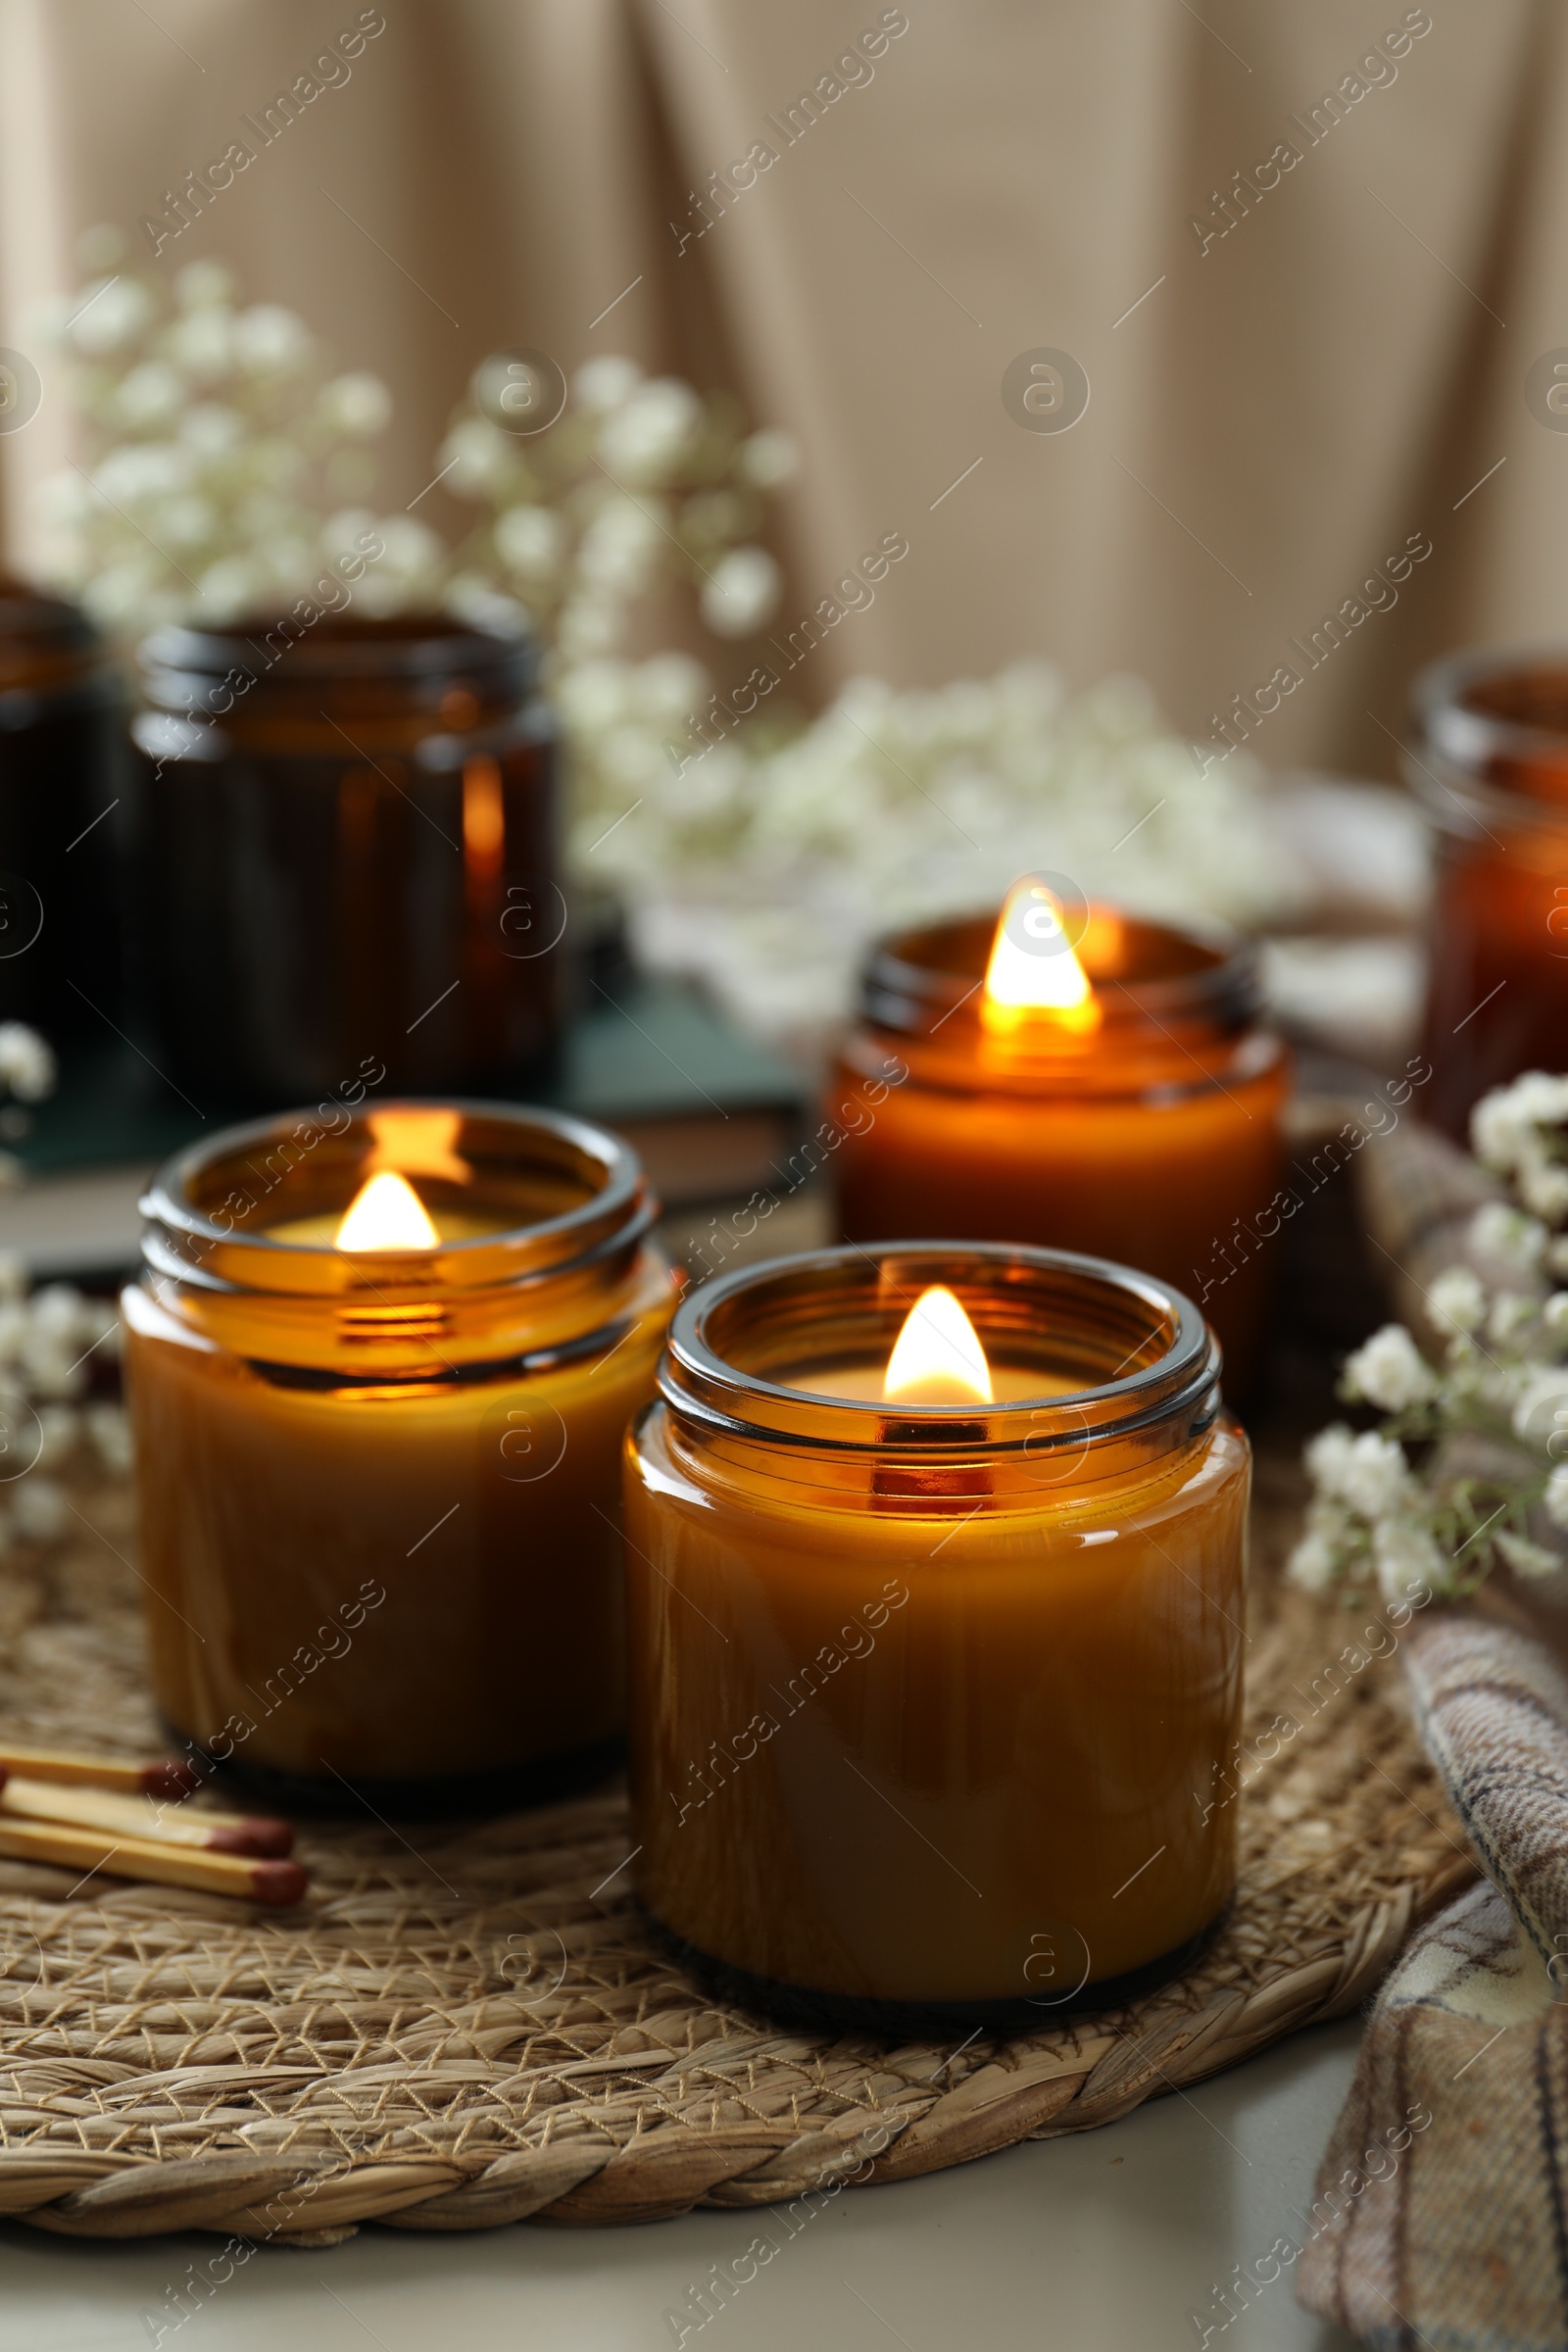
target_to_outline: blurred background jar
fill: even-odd
[[[108,1035],[105,1019],[122,1020],[122,943],[116,872],[123,793],[125,697],[95,630],[75,607],[0,576],[0,1019],[26,1021],[57,1047]]]
[[[172,1082],[246,1107],[277,1107],[377,1062],[397,1090],[518,1094],[549,1074],[561,1022],[561,945],[567,915],[558,877],[554,719],[536,689],[534,648],[527,636],[419,614],[158,631],[140,653],[145,709],[134,721],[132,972],[138,1015],[151,1057]]]
[[[1531,1068],[1561,1069],[1568,1033],[1568,648],[1463,653],[1430,666],[1417,679],[1412,698],[1416,739],[1406,758],[1406,773],[1432,824],[1436,848],[1436,877],[1429,930],[1430,973],[1423,1051],[1434,1066],[1428,1115],[1458,1140],[1467,1138],[1469,1110],[1482,1094]]]

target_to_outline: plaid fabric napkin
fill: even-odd
[[[1487,1618],[1453,1611],[1419,1621],[1408,1633],[1405,1661],[1421,1732],[1489,1875],[1412,1938],[1375,2002],[1350,2092],[1318,2177],[1311,2231],[1298,2256],[1298,2298],[1384,2352],[1561,2352],[1568,2343],[1568,1684],[1544,1648],[1526,1635]]]

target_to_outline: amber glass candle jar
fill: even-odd
[[[934,1244],[827,1251],[736,1272],[700,1287],[678,1309],[660,1375],[661,1399],[633,1427],[626,1465],[635,1881],[646,1908],[731,1995],[792,2014],[903,2033],[956,2020],[992,2027],[1036,2026],[1066,2007],[1107,2005],[1183,1965],[1224,1909],[1234,1885],[1235,1817],[1219,1794],[1241,1709],[1249,1446],[1219,1404],[1217,1348],[1194,1305],[1169,1288],[1116,1266],[1040,1250]],[[950,1288],[988,1357],[995,1402],[879,1402],[893,1340],[929,1286]]]
[[[1469,1110],[1482,1094],[1534,1067],[1558,1072],[1568,1060],[1568,649],[1470,653],[1434,664],[1419,677],[1412,700],[1417,738],[1405,769],[1430,820],[1436,845],[1435,894],[1429,923],[1430,975],[1423,1052],[1433,1066],[1428,1114],[1457,1139],[1467,1139]]]
[[[118,866],[123,789],[124,696],[94,630],[75,607],[0,578],[0,1018],[29,1021],[57,1045],[84,1039],[113,1045],[113,1024],[122,1024],[122,933]]]
[[[568,1118],[491,1105],[392,1104],[351,1116],[337,1102],[220,1136],[169,1163],[145,1199],[144,1274],[123,1296],[153,1683],[173,1735],[252,1789],[287,1803],[368,1804],[383,1813],[514,1802],[578,1785],[612,1763],[621,1748],[624,1683],[617,1476],[626,1419],[647,1396],[674,1296],[672,1272],[648,1237],[655,1207],[632,1152],[612,1136]],[[349,1246],[342,1213],[383,1170],[401,1176],[431,1225],[429,1248]]]
[[[140,758],[135,799],[134,961],[151,1060],[204,1108],[213,1098],[264,1106],[306,1098],[362,1066],[384,1064],[391,1086],[412,1091],[522,1094],[547,1070],[561,1016],[560,944],[566,913],[557,877],[553,725],[535,685],[531,643],[431,615],[367,620],[348,614],[291,630],[289,624],[158,631],[141,657],[147,709],[133,723]]]
[[[1075,928],[1075,952],[1089,982],[1093,1026],[1028,1022],[1009,1035],[986,1024],[984,988],[997,918],[952,922],[895,935],[873,953],[864,981],[861,1021],[837,1061],[824,1106],[836,1135],[830,1156],[842,1239],[858,1242],[952,1235],[1067,1249],[1137,1265],[1192,1295],[1217,1329],[1235,1394],[1251,1382],[1271,1269],[1256,1229],[1276,1233],[1288,1060],[1281,1043],[1261,1025],[1255,956],[1243,944],[1094,907]],[[902,1066],[908,1076],[889,1086],[888,1071]]]

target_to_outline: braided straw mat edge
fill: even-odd
[[[1023,2140],[1097,2126],[1248,2057],[1290,2031],[1350,2010],[1371,1992],[1408,1932],[1475,1870],[1409,1724],[1395,1661],[1326,1676],[1367,1618],[1281,1589],[1273,1572],[1293,1512],[1263,1506],[1254,1584],[1238,1899],[1218,1939],[1187,1976],[1123,2010],[1011,2039],[892,2049],[864,2038],[786,2032],[707,1998],[648,1936],[628,1891],[623,1799],[614,1792],[477,1826],[419,1825],[411,1844],[376,1825],[308,1830],[300,1842],[314,1890],[295,1913],[0,1860],[0,2213],[58,2232],[117,2238],[202,2228],[297,2244],[331,2244],[365,2221],[423,2230],[482,2229],[525,2219],[590,2226],[791,2199],[842,2180],[889,2181],[947,2167]],[[80,1539],[46,1554],[24,1545],[0,1564],[0,1723],[14,1740],[148,1752],[158,1744],[145,1694],[128,1493],[103,1483],[74,1490]]]

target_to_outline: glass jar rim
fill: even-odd
[[[178,711],[203,708],[220,683],[236,676],[262,683],[281,657],[265,649],[272,633],[294,629],[285,646],[288,683],[301,689],[342,682],[413,688],[478,683],[506,698],[521,697],[533,686],[536,668],[536,641],[522,621],[507,627],[431,611],[373,616],[328,612],[310,624],[297,623],[289,613],[267,613],[210,628],[172,623],[150,634],[137,656],[145,693],[158,708]]]
[[[561,1280],[640,1244],[660,1210],[634,1149],[612,1132],[561,1111],[481,1101],[395,1099],[372,1104],[331,1104],[344,1114],[341,1127],[296,1109],[234,1127],[185,1148],[159,1168],[141,1200],[143,1260],[152,1273],[207,1289],[341,1299],[368,1290],[393,1303],[435,1291],[461,1292]],[[583,1197],[566,1208],[480,1235],[444,1240],[431,1250],[345,1252],[331,1244],[275,1238],[267,1224],[246,1225],[246,1218],[271,1195],[270,1224],[321,1212],[318,1195],[331,1193],[325,1213],[341,1213],[361,1183],[370,1153],[384,1149],[373,1122],[450,1114],[458,1123],[443,1147],[456,1159],[476,1158],[578,1185]],[[310,1182],[290,1187],[291,1168],[273,1176],[256,1168],[256,1157],[293,1146],[300,1165],[310,1153]],[[260,1200],[237,1182],[242,1168],[265,1185]]]
[[[834,1248],[735,1269],[691,1291],[675,1312],[659,1374],[660,1393],[677,1417],[721,1435],[855,1454],[926,1462],[989,1452],[1038,1457],[1120,1442],[1169,1423],[1174,1441],[1208,1425],[1218,1410],[1219,1346],[1193,1300],[1160,1279],[1097,1257],[1030,1246],[983,1242],[916,1241]],[[779,1311],[793,1309],[794,1335],[805,1341],[836,1312],[841,1350],[858,1323],[859,1351],[882,1362],[909,1305],[924,1288],[939,1284],[954,1291],[993,1348],[1009,1330],[1016,1341],[1028,1310],[1054,1301],[1058,1314],[1074,1302],[1099,1320],[1076,1327],[1101,1343],[1110,1375],[1066,1393],[973,1405],[920,1404],[830,1396],[735,1362],[733,1351],[748,1313],[774,1316],[775,1346],[791,1334]],[[1073,1327],[1063,1320],[1053,1328],[1059,1348]],[[1123,1348],[1129,1330],[1143,1336]]]
[[[1551,747],[1568,756],[1568,730],[1536,724],[1477,706],[1466,699],[1477,686],[1544,671],[1556,672],[1568,693],[1568,645],[1557,643],[1525,642],[1465,649],[1428,663],[1417,674],[1411,688],[1411,710],[1428,743],[1460,765],[1469,765],[1499,751],[1523,756]]]
[[[1485,816],[1528,827],[1568,823],[1568,733],[1480,708],[1467,699],[1477,686],[1542,672],[1555,673],[1568,700],[1568,648],[1560,642],[1513,644],[1465,650],[1430,663],[1416,675],[1409,704],[1421,746],[1405,748],[1405,778],[1435,822],[1448,832],[1485,830]],[[1532,773],[1565,778],[1559,789],[1532,790]]]
[[[1095,984],[1103,1022],[1111,1028],[1205,1016],[1225,1027],[1241,1027],[1260,1014],[1264,1003],[1257,946],[1221,923],[1195,919],[1179,924],[1124,906],[1099,906],[1151,951],[1167,942],[1178,951],[1172,969],[1126,982],[1110,975]],[[860,1006],[863,1017],[877,1028],[910,1036],[931,1037],[979,994],[1000,910],[905,928],[874,943],[862,973]]]

